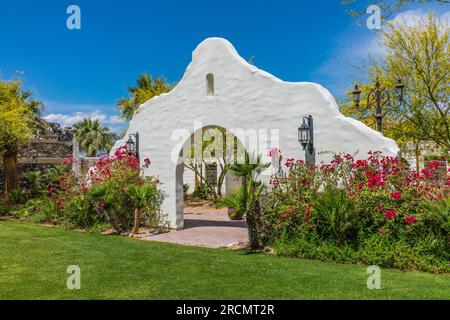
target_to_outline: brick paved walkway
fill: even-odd
[[[219,209],[198,207],[192,208],[185,208],[184,221],[184,229],[179,231],[172,231],[168,233],[157,235],[144,237],[143,239],[148,240],[173,243],[197,246],[201,246],[215,248],[224,247],[236,242],[240,243],[248,241],[247,225],[245,221],[230,221],[227,216],[226,209]]]

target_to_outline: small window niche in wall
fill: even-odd
[[[214,80],[214,75],[212,73],[208,73],[206,77],[207,83],[207,96],[213,96],[215,95]]]

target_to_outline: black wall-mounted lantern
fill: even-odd
[[[305,151],[305,159],[306,163],[310,164],[315,165],[315,158],[314,137],[313,122],[313,118],[310,114],[308,117],[304,117],[300,126],[298,129],[298,139],[300,143]]]
[[[134,154],[136,158],[139,158],[139,134],[138,132],[134,134],[129,134],[129,137],[126,143],[126,148],[129,153]],[[134,136],[134,141],[133,139]]]

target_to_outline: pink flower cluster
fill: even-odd
[[[408,225],[412,225],[411,224],[417,221],[417,218],[414,216],[409,216],[405,219],[405,223]]]
[[[397,217],[397,213],[392,209],[387,210],[384,214],[384,217],[389,220],[392,220]]]
[[[112,156],[104,158],[99,159],[97,163],[90,174],[90,179],[92,184],[98,184],[107,179],[111,177],[113,171],[118,172],[127,170],[131,170],[139,173],[143,168],[147,168],[150,166],[151,162],[149,158],[144,158],[142,168],[140,166],[140,160],[132,154],[128,152],[125,146],[121,146],[116,150]]]

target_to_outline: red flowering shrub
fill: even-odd
[[[158,210],[161,199],[161,195],[158,189],[158,180],[152,177],[144,177],[141,172],[151,164],[150,159],[144,159],[142,169],[138,159],[126,151],[125,147],[121,147],[110,157],[102,158],[93,166],[79,176],[70,171],[73,160],[71,156],[64,162],[65,170],[56,176],[49,185],[46,196],[35,201],[30,201],[29,208],[25,208],[26,215],[32,215],[39,214],[39,222],[44,222],[63,225],[70,228],[89,228],[99,224],[111,224],[117,232],[128,232],[134,223],[136,205],[139,206],[140,213],[144,212],[144,217],[148,225],[155,226],[165,222],[162,213]],[[136,192],[141,192],[138,205],[135,198]],[[130,192],[130,186],[134,192]]]
[[[90,189],[90,194],[97,202],[96,208],[107,215],[109,221],[117,232],[121,233],[130,231],[134,222],[136,225],[136,232],[141,222],[134,219],[140,220],[142,210],[147,218],[147,224],[156,227],[162,222],[163,216],[159,209],[161,198],[161,194],[158,188],[159,180],[151,176],[144,177],[142,173],[145,168],[148,168],[151,163],[149,159],[144,159],[144,164],[141,169],[139,159],[128,153],[125,147],[121,147],[115,151],[114,155],[108,158],[100,159],[96,165],[88,171],[87,185]],[[139,208],[137,216],[135,216],[137,205]],[[139,195],[139,200],[135,199]]]
[[[383,155],[379,152],[370,152],[367,159],[357,159],[350,154],[334,155],[331,161],[315,167],[290,158],[286,162],[287,173],[282,175],[274,175],[271,180],[271,191],[263,199],[263,208],[272,223],[271,228],[271,242],[277,243],[283,242],[283,249],[290,243],[302,243],[311,250],[311,243],[317,241],[318,246],[325,241],[332,241],[338,250],[355,250],[358,257],[350,259],[369,263],[376,261],[379,257],[370,254],[377,250],[378,254],[387,256],[388,248],[385,254],[379,246],[396,243],[392,250],[399,250],[405,252],[415,252],[408,255],[402,254],[393,260],[385,261],[385,266],[435,271],[450,270],[450,236],[447,224],[450,219],[450,205],[444,206],[442,217],[438,218],[435,214],[430,213],[435,206],[441,206],[450,196],[449,175],[443,178],[436,172],[440,163],[430,163],[422,172],[415,172],[405,167],[397,159]],[[303,252],[302,257],[315,258],[305,253],[304,249],[296,248]],[[431,236],[435,239],[433,247],[429,243]],[[403,257],[401,262],[393,261]],[[330,255],[328,259],[338,259]],[[342,193],[342,197],[335,196]]]

